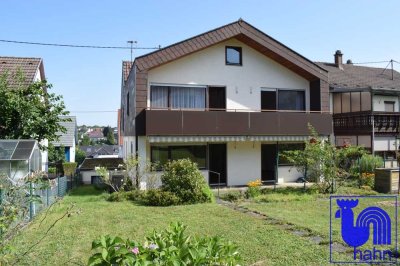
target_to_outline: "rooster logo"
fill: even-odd
[[[358,247],[364,245],[368,240],[370,236],[370,227],[372,223],[373,235],[373,245],[391,245],[391,221],[389,216],[386,211],[378,207],[367,207],[359,214],[354,225],[354,217],[353,210],[358,204],[358,200],[341,200],[337,199],[336,202],[340,209],[335,213],[335,218],[341,218],[341,233],[343,241],[352,247]]]

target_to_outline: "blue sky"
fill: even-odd
[[[400,32],[398,14],[400,7],[400,1],[368,1],[244,1],[188,0],[182,1],[104,1],[100,0],[70,1],[43,0],[39,1],[1,0],[0,5],[2,16],[0,26],[0,39],[37,42],[114,46],[126,46],[128,40],[136,40],[141,47],[165,46],[242,18],[259,29],[311,60],[324,61],[332,61],[334,52],[339,49],[344,53],[344,60],[351,59],[355,62],[383,61],[392,59],[400,61]],[[46,75],[55,93],[63,95],[66,104],[72,115],[77,115],[78,124],[95,125],[93,124],[117,126],[117,114],[113,112],[93,113],[74,113],[74,111],[115,111],[120,106],[121,61],[130,59],[130,50],[104,50],[34,46],[0,43],[0,56],[19,56],[40,57],[44,59]],[[147,51],[135,51],[134,56],[141,55]],[[372,66],[385,67],[387,64],[375,64]],[[400,65],[395,64],[395,68],[399,71]]]

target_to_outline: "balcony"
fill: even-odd
[[[333,115],[334,129],[335,134],[367,134],[372,133],[373,127],[375,133],[384,134],[398,134],[400,125],[400,113],[392,112],[375,112],[367,111],[369,112],[346,113]]]
[[[225,111],[202,111],[180,110],[143,110],[136,119],[136,126],[138,135],[156,136],[167,135],[165,136],[222,135],[244,135],[248,136],[255,135],[309,135],[308,124],[310,123],[320,134],[325,135],[332,134],[332,115],[328,113],[314,112],[291,112],[287,111],[271,112],[263,112]]]

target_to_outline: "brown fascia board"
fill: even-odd
[[[243,20],[234,22],[195,36],[177,43],[173,44],[161,49],[136,58],[135,61],[139,70],[149,70],[191,54],[222,42],[236,37],[245,36],[260,45],[257,50],[262,50],[263,55],[267,49],[271,53],[271,58],[281,64],[285,61],[293,65],[292,70],[309,79],[317,79],[328,80],[328,71],[316,64],[312,61],[301,55]],[[154,58],[159,58],[162,60],[154,60]],[[241,41],[246,42],[242,37]]]

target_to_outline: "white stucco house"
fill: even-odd
[[[13,79],[17,75],[20,73],[23,77],[23,81],[21,85],[26,85],[27,86],[35,82],[39,82],[45,80],[45,75],[43,59],[42,58],[24,57],[16,57],[0,56],[0,75],[6,73]],[[47,171],[48,165],[48,154],[47,150],[41,150],[41,165],[40,170]],[[48,140],[43,140],[39,145],[46,147],[48,146]],[[16,87],[18,86],[14,80],[10,82],[11,87],[15,86]]]
[[[65,161],[68,162],[75,162],[76,145],[78,144],[78,138],[77,123],[76,116],[61,116],[63,117],[59,117],[63,120],[70,120],[68,121],[64,121],[60,122],[60,126],[61,124],[65,129],[66,127],[66,132],[58,132],[57,135],[60,138],[56,141],[51,142],[55,147],[59,149],[63,146],[65,157]]]
[[[126,63],[123,64],[123,74],[121,90],[121,108],[120,127],[123,140],[122,147],[124,159],[136,153],[143,160],[163,163],[172,159],[189,158],[196,162],[210,185],[242,186],[255,179],[261,179],[264,183],[273,182],[283,183],[296,181],[301,175],[283,159],[279,155],[282,150],[302,149],[305,140],[309,139],[308,123],[312,124],[321,135],[327,137],[332,135],[332,119],[329,103],[328,71],[269,36],[243,20],[239,20],[136,58],[129,69],[129,75],[126,75]]]

